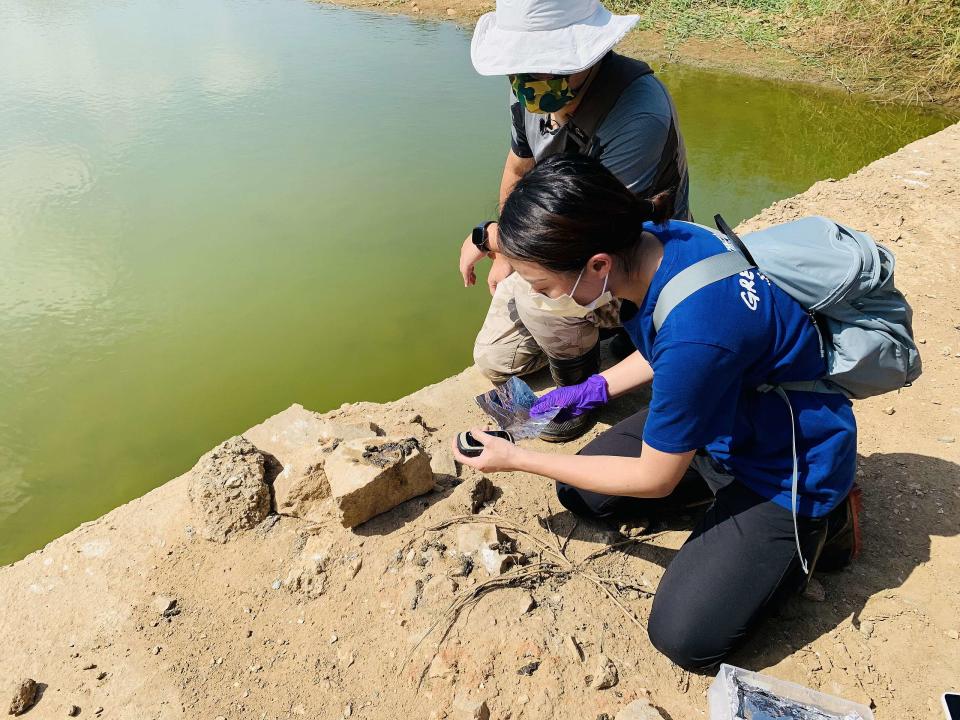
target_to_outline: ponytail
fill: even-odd
[[[503,205],[499,221],[498,234],[500,250],[509,258],[533,262],[556,272],[578,272],[596,253],[607,253],[616,257],[628,273],[645,222],[663,223],[673,215],[675,189],[669,189],[649,198],[638,198],[596,159],[580,155],[560,154],[545,159],[519,180]]]

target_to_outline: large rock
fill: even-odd
[[[377,515],[387,511],[413,497],[430,492],[434,483],[430,463],[430,457],[414,438],[377,438],[373,440],[354,440],[341,443],[327,458],[325,468],[333,500],[341,521],[345,527],[354,527]]]
[[[219,445],[201,458],[193,469],[189,487],[189,494],[194,512],[196,529],[202,537],[224,543],[237,533],[252,528],[261,522],[270,513],[270,492],[266,480],[266,457],[244,437],[236,436]]]
[[[317,519],[322,512],[324,503],[330,496],[330,487],[325,470],[325,461],[332,446],[305,448],[297,453],[290,453],[282,464],[282,469],[273,481],[274,496],[277,513],[304,518]]]
[[[380,427],[371,422],[337,423],[295,404],[247,431],[244,436],[259,449],[275,458],[282,469],[273,481],[273,490],[277,513],[316,520],[320,516],[331,493],[324,467],[327,457],[337,443],[348,440],[378,437]]]
[[[244,437],[261,450],[274,456],[284,466],[292,459],[306,449],[316,448],[337,441],[350,440],[377,436],[380,432],[378,427],[371,422],[345,423],[337,423],[327,419],[318,413],[305,409],[302,405],[294,404],[285,410],[271,417],[244,433]]]

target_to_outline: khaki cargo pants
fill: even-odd
[[[568,359],[582,356],[592,349],[599,340],[599,328],[619,327],[619,300],[614,301],[583,318],[563,318],[537,309],[531,302],[531,286],[515,271],[498,285],[483,325],[476,339],[473,354],[475,362],[482,372],[494,382],[502,382],[512,376],[531,373],[546,365],[548,356],[558,359]]]

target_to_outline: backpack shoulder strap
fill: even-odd
[[[543,156],[564,152],[574,152],[588,154],[596,132],[626,88],[639,78],[654,72],[648,64],[640,60],[625,57],[611,51],[602,60],[596,75],[593,79],[582,102],[554,138],[555,142],[550,142],[544,151]]]
[[[754,267],[740,252],[731,251],[705,258],[679,272],[667,282],[661,291],[653,312],[653,323],[655,332],[659,330],[669,313],[686,298],[702,288],[719,280],[732,276]]]

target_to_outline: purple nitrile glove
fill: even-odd
[[[559,387],[540,398],[530,409],[530,416],[534,418],[558,407],[565,411],[560,413],[575,417],[606,404],[609,400],[609,392],[605,378],[598,374],[590,376],[585,382],[576,385]]]

